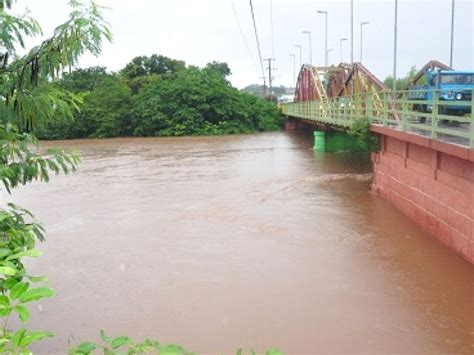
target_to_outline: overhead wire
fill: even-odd
[[[262,70],[262,75],[264,82],[264,86],[266,86],[265,72],[263,63],[263,59],[262,57],[260,43],[259,39],[258,34],[255,17],[253,5],[252,0],[250,0],[250,6],[252,17],[254,30],[257,46],[260,62],[261,72]]]
[[[233,1],[231,1],[231,3],[235,18],[237,22],[241,36],[242,38],[248,53],[251,59],[253,65],[256,70],[258,70],[257,65],[251,51],[247,41],[236,10]]]

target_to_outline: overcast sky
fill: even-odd
[[[98,58],[87,56],[81,60],[81,66],[101,65],[113,70],[119,70],[135,56],[157,53],[201,66],[213,60],[228,62],[232,71],[231,82],[239,88],[260,81],[261,73],[248,0],[98,0],[109,9],[104,13],[111,26],[114,37],[113,43],[104,45],[102,55]],[[329,57],[330,64],[336,64],[340,62],[339,38],[350,37],[350,0],[317,1],[273,0],[273,50],[277,68],[275,85],[292,85],[293,78],[291,53],[297,53],[297,67],[299,63],[299,51],[293,44],[303,44],[303,62],[309,62],[309,51],[308,36],[301,33],[303,29],[312,31],[313,51],[313,64],[324,65],[324,16],[316,13],[317,9],[328,11],[329,48],[334,48]],[[449,64],[451,0],[399,0],[398,74],[405,74],[413,64],[420,67],[432,58]],[[393,60],[393,26],[394,0],[354,0],[354,60],[359,62],[360,50],[360,21],[371,21],[364,29],[364,64],[374,73],[382,79],[392,72]],[[456,0],[454,55],[454,65],[456,69],[474,70],[474,0]],[[46,34],[50,34],[55,26],[66,19],[68,12],[67,0],[18,0],[17,12],[26,6],[31,10],[33,16],[41,23]],[[255,14],[264,59],[272,56],[272,46],[270,0],[254,0]],[[350,41],[346,41],[343,48],[344,61],[350,60]],[[243,30],[241,35],[232,3]]]

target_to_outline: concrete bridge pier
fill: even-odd
[[[312,121],[307,121],[299,119],[289,118],[285,120],[285,130],[289,131],[304,130],[313,132],[314,142],[313,149],[318,152],[366,152],[370,150],[366,144],[361,144],[352,136],[346,132],[332,129],[329,126]]]

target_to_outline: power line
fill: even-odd
[[[255,35],[257,45],[261,68],[262,76],[264,79],[264,91],[266,87],[266,85],[265,72],[263,64],[262,54],[261,53],[260,44],[258,34],[255,17],[253,5],[252,0],[250,0],[250,6],[252,17]]]
[[[254,68],[258,70],[256,63],[249,46],[244,33],[237,13],[234,4],[233,0],[231,3],[234,14],[239,28],[240,32],[242,38],[248,53],[251,59]]]

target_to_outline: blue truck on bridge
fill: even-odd
[[[439,113],[447,113],[457,115],[461,115],[470,114],[471,110],[471,105],[455,105],[454,102],[471,102],[474,88],[474,71],[466,71],[444,70],[433,69],[424,71],[427,85],[413,85],[408,88],[408,96],[409,100],[419,100],[424,102],[414,106],[414,111],[425,112],[432,112],[432,103],[434,99],[434,95],[438,95],[439,105]],[[450,105],[443,105],[442,101],[449,101]]]

